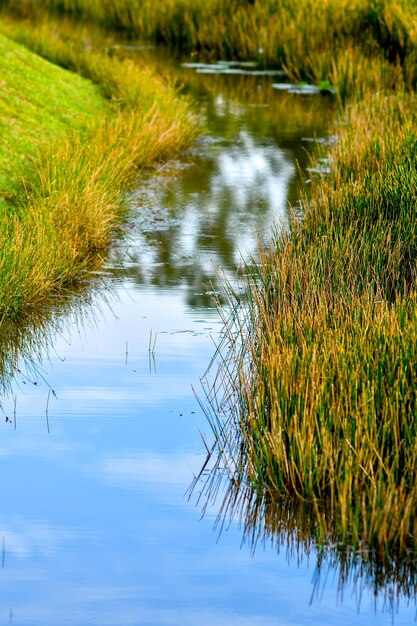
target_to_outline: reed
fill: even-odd
[[[290,234],[277,233],[270,247],[261,252],[261,264],[248,272],[245,304],[231,287],[228,301],[235,313],[227,320],[222,383],[211,396],[219,420],[214,427],[235,483],[248,483],[270,500],[283,493],[311,502],[326,503],[328,514],[339,521],[339,535],[344,542],[358,549],[363,544],[374,551],[414,551],[417,538],[417,431],[414,418],[417,413],[417,315],[415,285],[417,270],[417,199],[415,94],[402,93],[392,96],[374,94],[350,108],[347,123],[339,128],[339,142],[330,149],[331,175],[313,183],[312,195],[305,204],[303,221],[294,220]],[[230,422],[225,432],[224,415]]]

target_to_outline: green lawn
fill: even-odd
[[[0,135],[2,139],[0,143],[0,201],[3,205],[6,200],[10,206],[24,182],[30,174],[34,159],[41,147],[59,136],[65,136],[74,129],[83,132],[88,121],[104,113],[106,103],[100,92],[100,88],[83,78],[48,62],[0,34]]]

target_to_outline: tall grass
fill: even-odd
[[[97,263],[97,259],[105,250],[125,213],[121,193],[141,168],[147,167],[183,149],[193,138],[195,130],[188,102],[179,98],[174,87],[146,69],[73,46],[66,47],[57,35],[49,39],[45,36],[38,39],[45,56],[54,57],[98,83],[105,98],[101,115],[88,116],[84,130],[60,130],[55,141],[52,134],[45,145],[38,130],[38,144],[33,133],[31,139],[39,149],[29,160],[21,162],[15,146],[10,146],[16,164],[20,164],[21,185],[1,211],[0,250],[0,320],[18,319],[45,303],[45,298],[62,291],[83,278],[86,271]],[[10,42],[9,55],[24,54],[27,61],[36,66],[36,57]],[[10,115],[25,115],[30,107],[20,103],[20,109]],[[48,114],[53,117],[59,115],[58,111]],[[28,119],[22,130],[29,126]]]
[[[339,127],[339,142],[330,150],[331,176],[315,183],[302,222],[294,220],[290,234],[277,234],[270,248],[261,253],[261,265],[249,274],[246,293],[248,298],[246,316],[242,317],[240,297],[230,290],[230,303],[239,312],[228,321],[226,371],[217,414],[230,416],[231,430],[222,444],[235,482],[247,481],[269,499],[283,493],[311,502],[326,503],[328,515],[338,520],[340,540],[358,548],[362,545],[377,551],[415,549],[417,537],[417,427],[417,298],[415,290],[417,270],[417,195],[415,95],[402,93],[395,96],[371,95],[350,109],[346,125]],[[215,425],[217,435],[222,442],[224,426]]]

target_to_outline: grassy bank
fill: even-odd
[[[53,65],[2,35],[0,62],[2,81],[0,107],[3,142],[0,151],[0,211],[1,227],[0,319],[18,319],[45,302],[45,298],[66,289],[97,264],[125,210],[121,200],[121,191],[132,181],[138,170],[178,152],[191,141],[195,131],[187,102],[179,98],[174,88],[150,71],[76,46],[66,46],[60,38],[39,40],[45,51],[49,46],[50,58],[85,76],[88,80]]]

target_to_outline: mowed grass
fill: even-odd
[[[0,35],[0,66],[1,80],[0,103],[0,124],[2,140],[0,146],[0,196],[2,203],[9,200],[9,206],[13,206],[13,201],[32,162],[37,150],[42,143],[46,145],[57,135],[75,131],[85,132],[88,121],[103,114],[105,110],[105,103],[99,89],[90,83],[55,66],[29,53],[23,48],[14,44],[10,40]]]
[[[0,110],[3,142],[0,151],[1,234],[0,249],[0,320],[20,319],[47,302],[47,298],[62,292],[84,277],[87,270],[96,267],[125,213],[121,194],[139,170],[178,152],[193,140],[195,129],[188,102],[179,98],[175,88],[149,70],[70,46],[72,57],[78,57],[82,72],[96,83],[59,68],[1,35],[1,81]],[[60,46],[59,39],[49,41],[51,50]]]

